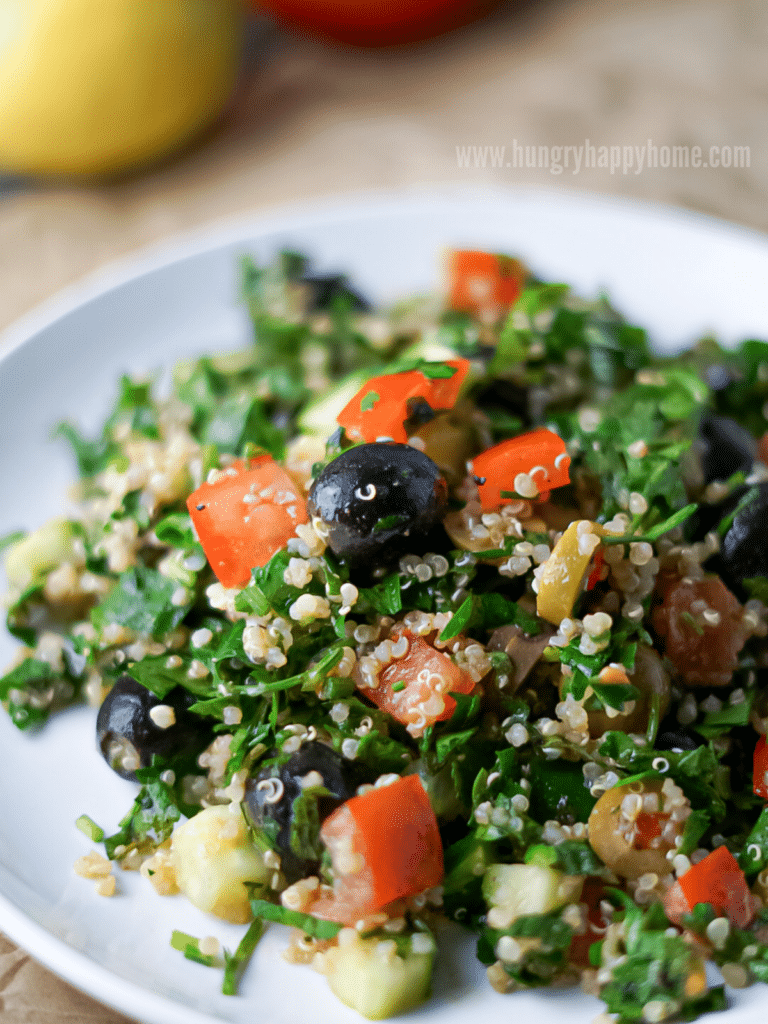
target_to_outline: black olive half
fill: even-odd
[[[436,464],[419,450],[406,444],[378,442],[356,446],[345,451],[325,467],[313,484],[308,500],[309,514],[320,518],[328,528],[328,544],[338,557],[355,562],[381,564],[408,550],[414,550],[414,541],[426,534],[443,512],[447,499],[447,484]]]
[[[316,873],[319,868],[319,861],[297,855],[291,847],[291,828],[294,822],[294,802],[303,790],[302,781],[322,785],[331,795],[317,800],[318,815],[320,823],[342,803],[355,795],[357,787],[372,778],[363,770],[325,744],[309,740],[285,762],[265,768],[257,775],[248,779],[245,786],[244,810],[246,817],[254,827],[269,833],[268,823],[278,826],[275,841],[281,860],[281,869],[289,883]],[[320,779],[306,780],[310,772],[317,772]]]
[[[718,480],[726,480],[736,472],[751,473],[756,453],[757,443],[754,437],[744,428],[732,418],[715,414],[708,411],[702,417],[699,428],[699,437],[697,442],[705,484]]]
[[[161,700],[129,675],[122,675],[115,683],[99,709],[96,726],[98,746],[103,756],[112,769],[123,778],[135,780],[137,767],[149,767],[154,754],[168,758],[187,748],[196,749],[204,745],[201,741],[201,719],[187,710],[196,698],[181,687],[176,687]],[[162,705],[172,708],[172,715],[164,711],[156,712],[153,719],[151,712]],[[171,723],[164,727],[164,723],[170,719]]]
[[[742,485],[734,489],[725,499],[714,505],[702,505],[692,520],[688,533],[692,540],[701,540],[709,531],[716,531],[720,536],[720,552],[707,562],[707,568],[719,574],[728,588],[742,601],[749,599],[750,591],[745,585],[746,580],[768,577],[768,481],[753,485]]]

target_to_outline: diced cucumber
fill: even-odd
[[[337,428],[336,417],[371,377],[375,376],[377,372],[370,370],[358,370],[345,377],[331,389],[305,407],[300,414],[297,421],[301,432],[328,438]]]
[[[567,903],[578,899],[583,882],[582,877],[566,875],[562,872],[547,866],[532,864],[495,864],[488,869],[484,876],[482,888],[484,898],[491,908],[488,919],[492,927],[505,928],[516,918],[527,915],[548,913]]]
[[[171,858],[178,886],[196,907],[232,923],[246,923],[251,920],[251,910],[245,882],[265,883],[269,873],[259,852],[252,841],[239,804],[209,806],[174,830],[171,846]]]
[[[383,939],[379,937],[363,938],[353,929],[344,929],[339,935],[339,945],[327,950],[325,972],[332,990],[342,1002],[370,1020],[381,1020],[409,1011],[424,1001],[430,994],[432,973],[435,955],[435,944],[427,933],[416,933],[412,936],[409,950],[404,957],[395,951],[395,939]],[[402,952],[403,941],[401,937],[398,944]]]
[[[73,555],[76,532],[72,523],[64,519],[53,519],[28,535],[10,546],[5,553],[4,562],[5,570],[10,587],[21,592],[34,583],[42,581],[46,574]]]

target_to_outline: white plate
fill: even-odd
[[[49,443],[51,425],[66,417],[95,429],[112,401],[119,372],[152,370],[181,356],[236,346],[248,340],[248,323],[237,303],[237,259],[244,252],[264,258],[285,246],[309,252],[320,270],[349,270],[362,291],[384,301],[437,284],[440,251],[451,244],[520,253],[541,276],[569,281],[586,294],[606,287],[619,307],[649,329],[656,344],[680,347],[710,329],[726,340],[768,335],[768,245],[764,236],[680,211],[567,194],[486,190],[368,197],[289,211],[177,242],[138,261],[108,270],[53,300],[0,337],[0,468],[3,483],[0,536],[14,528],[35,526],[66,507],[64,495],[74,470],[63,445]],[[273,927],[262,941],[237,998],[219,995],[220,974],[189,962],[168,946],[171,929],[219,936],[231,950],[241,932],[196,911],[181,898],[159,898],[141,878],[119,872],[120,895],[110,900],[96,896],[92,884],[73,875],[72,862],[92,847],[72,824],[83,811],[111,829],[130,804],[134,787],[109,771],[95,751],[92,712],[80,708],[62,715],[37,736],[22,735],[0,717],[0,927],[47,966],[102,1001],[151,1024],[209,1024],[213,1021],[306,1024],[319,1021],[359,1022],[360,1018],[335,1000],[321,977],[280,960],[285,935]],[[468,944],[443,943],[446,952],[437,976],[435,999],[408,1019],[454,1024],[479,1017],[492,1024],[520,1014],[533,1024],[552,1019],[587,1024],[601,1008],[597,1001],[574,993],[544,992],[503,997],[490,990]],[[737,995],[721,1024],[754,1021],[768,1010],[768,992],[758,986]],[[3,637],[0,664],[9,661],[14,645]]]

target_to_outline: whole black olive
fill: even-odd
[[[726,480],[737,472],[750,473],[754,462],[757,446],[756,439],[744,428],[732,418],[715,414],[708,411],[701,417],[697,447],[700,455],[704,484],[717,480]]]
[[[320,823],[342,803],[355,795],[357,787],[372,778],[364,769],[339,755],[327,745],[316,741],[308,741],[283,764],[269,766],[246,781],[244,805],[246,817],[255,828],[269,830],[268,822],[278,826],[275,841],[281,860],[281,869],[289,883],[317,872],[320,864],[316,859],[299,856],[291,847],[291,829],[295,819],[294,803],[303,791],[302,783],[323,786],[331,795],[317,800],[318,817]],[[317,773],[318,778],[307,778],[311,772]]]
[[[149,767],[154,754],[166,757],[173,756],[186,748],[197,749],[204,745],[201,739],[201,719],[187,710],[197,699],[182,687],[177,687],[161,700],[129,675],[122,675],[115,683],[99,709],[96,727],[98,745],[103,756],[112,769],[123,778],[135,780],[137,768]],[[165,711],[166,706],[172,709],[172,713]]]
[[[425,535],[441,515],[447,500],[447,484],[435,463],[419,450],[406,444],[384,443],[377,442],[353,447],[345,451],[326,466],[314,482],[308,498],[308,509],[312,515],[320,518],[328,528],[328,544],[336,556],[355,562],[384,563],[407,550],[412,551],[419,537]]]

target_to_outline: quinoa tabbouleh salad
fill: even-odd
[[[300,254],[284,253],[266,268],[244,260],[242,279],[255,333],[248,349],[179,364],[168,396],[144,380],[121,379],[117,401],[99,436],[87,440],[68,422],[58,428],[74,449],[80,472],[73,515],[6,540],[10,632],[24,645],[0,683],[0,697],[18,728],[39,727],[53,710],[84,699],[98,709],[95,739],[110,769],[137,783],[137,797],[112,836],[84,812],[76,824],[102,849],[74,865],[106,897],[116,892],[115,865],[140,872],[161,896],[183,893],[196,907],[245,928],[237,950],[221,952],[215,940],[173,932],[171,945],[201,964],[224,967],[223,991],[231,995],[267,921],[293,926],[285,957],[322,973],[340,999],[372,1020],[406,1012],[428,998],[441,918],[476,932],[478,956],[497,992],[578,983],[620,1021],[689,1019],[727,1005],[727,989],[768,980],[768,433],[768,342],[748,341],[728,352],[710,338],[676,357],[655,356],[642,329],[627,323],[605,298],[586,303],[563,285],[540,282],[515,258],[458,250],[449,255],[447,295],[421,297],[375,313],[343,277],[319,277]],[[709,984],[706,961],[718,965],[724,984]]]

